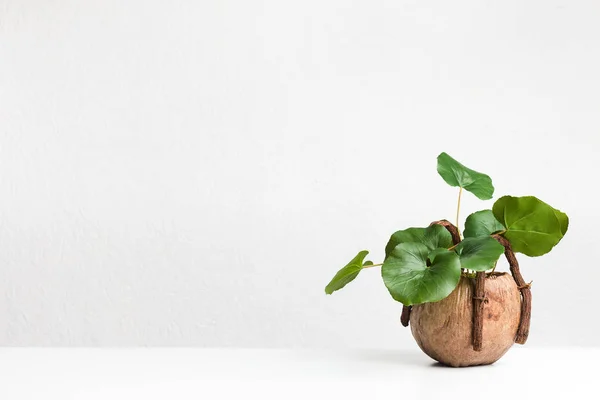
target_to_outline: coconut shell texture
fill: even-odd
[[[457,367],[492,364],[503,356],[514,343],[521,312],[521,298],[519,290],[513,278],[504,272],[488,275],[485,281],[485,295],[487,299],[484,303],[483,316],[483,345],[481,351],[474,351],[472,344],[474,279],[462,277],[456,289],[447,297],[439,302],[422,304],[413,306],[410,316],[411,331],[420,348],[433,359],[450,366]]]

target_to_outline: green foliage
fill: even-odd
[[[459,281],[461,273],[460,261],[457,254],[446,249],[437,249],[431,250],[425,245],[421,243],[401,243],[395,247],[382,265],[382,278],[392,297],[403,304],[408,305],[439,301],[448,296],[454,289]]]
[[[482,236],[480,237],[474,237],[466,238],[459,243],[455,249],[456,253],[459,255],[462,268],[477,271],[485,271],[494,267],[498,259],[504,253],[504,246],[490,236]]]
[[[514,251],[530,256],[538,256],[548,253],[562,238],[568,230],[569,220],[566,214],[532,196],[517,197],[505,196],[497,200],[491,210],[482,210],[469,215],[465,221],[464,240],[453,247],[452,236],[446,227],[436,224],[423,228],[416,227],[400,230],[391,235],[385,249],[385,258],[383,264],[375,264],[371,261],[364,261],[368,251],[361,251],[349,263],[339,270],[324,290],[328,295],[340,289],[356,278],[362,269],[382,265],[381,272],[384,283],[393,298],[406,305],[411,305],[442,300],[454,290],[461,276],[473,277],[473,271],[487,271],[494,267],[505,248],[491,236],[497,234],[504,236],[510,243]],[[437,160],[437,171],[447,183],[453,186],[463,188],[483,200],[493,197],[494,189],[489,176],[466,167],[445,153],[441,153]],[[460,212],[460,190],[457,208],[457,220]]]
[[[550,251],[562,239],[568,228],[568,216],[533,196],[514,197],[510,196],[504,196],[496,201],[493,207],[493,214],[502,224],[506,231],[503,235],[508,239],[514,251],[533,257],[544,255]]]
[[[358,253],[349,263],[337,272],[325,289],[325,294],[331,294],[335,291],[340,289],[356,278],[364,266],[373,265],[371,261],[362,262],[369,252],[365,250]]]
[[[480,199],[484,200],[491,199],[493,195],[494,189],[491,178],[487,175],[468,168],[454,159],[443,151],[437,158],[437,170],[440,176],[451,186],[463,188],[472,193]]]
[[[491,209],[476,212],[468,216],[465,222],[465,227],[464,234],[465,238],[484,236],[488,236],[499,231],[504,230],[504,226],[495,218]]]
[[[439,225],[433,225],[426,228],[410,228],[396,232],[391,236],[385,249],[386,259],[396,246],[401,243],[420,243],[426,246],[430,250],[438,248],[447,248],[452,246],[452,238],[447,229]]]

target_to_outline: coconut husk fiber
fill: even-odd
[[[412,333],[419,346],[427,355],[443,364],[455,367],[492,364],[502,357],[514,343],[521,316],[521,294],[512,276],[506,273],[494,273],[486,275],[484,297],[480,302],[474,301],[475,279],[463,276],[455,290],[447,297],[439,302],[422,304],[413,306],[410,312],[410,325]],[[480,311],[483,315],[482,324],[483,324],[480,350],[475,352],[473,344],[473,325],[474,305],[481,307]]]

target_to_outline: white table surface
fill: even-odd
[[[283,350],[237,349],[141,348],[133,349],[76,349],[0,348],[0,399],[188,399],[397,399],[467,399],[480,400],[499,399],[508,400],[554,398],[599,399],[600,367],[598,363],[600,349],[585,348],[537,349],[514,346],[505,357],[492,366],[455,369],[439,366],[419,351],[381,350]]]

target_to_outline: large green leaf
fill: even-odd
[[[499,231],[504,230],[504,226],[494,217],[492,210],[483,210],[474,213],[468,216],[465,222],[465,227],[464,234],[465,238],[471,237],[488,236]]]
[[[491,178],[487,175],[468,168],[454,159],[443,151],[437,158],[437,170],[440,175],[450,186],[461,187],[472,193],[480,199],[484,200],[491,199],[494,193],[494,189]]]
[[[436,248],[447,248],[452,246],[452,239],[451,235],[446,228],[440,225],[432,225],[426,228],[410,228],[395,232],[391,237],[385,249],[386,258],[398,244],[411,242],[424,244],[430,251]]]
[[[549,205],[533,196],[516,197],[510,196],[504,196],[496,201],[493,207],[493,214],[503,225],[507,231],[503,235],[509,240],[514,251],[533,257],[548,253],[562,238],[568,229],[568,217],[563,213],[555,209]]]
[[[483,236],[481,237],[474,237],[466,238],[457,245],[455,249],[456,253],[459,255],[462,268],[478,271],[484,271],[493,268],[498,259],[504,253],[504,246],[490,236]]]
[[[444,299],[454,290],[460,279],[461,269],[458,255],[454,252],[442,248],[431,251],[426,245],[419,243],[401,243],[395,247],[382,266],[382,276],[385,284],[394,299],[406,305],[419,304],[429,302],[434,302]]]
[[[346,266],[339,270],[327,286],[326,285],[325,292],[327,294],[331,294],[335,291],[340,289],[356,278],[363,267],[364,266],[372,265],[373,263],[370,261],[363,262],[364,259],[369,252],[365,250],[358,253]]]

